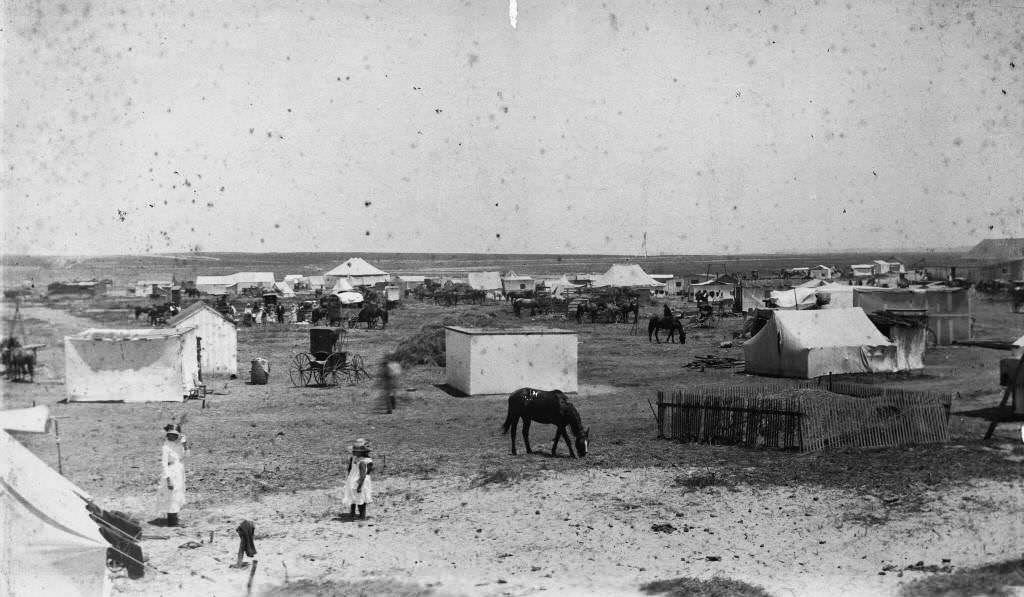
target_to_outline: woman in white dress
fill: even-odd
[[[359,512],[359,518],[366,519],[366,505],[372,502],[372,481],[370,476],[372,472],[373,462],[369,455],[370,449],[367,440],[360,438],[350,448],[351,455],[349,459],[342,503],[350,507],[350,515],[355,519],[357,507]]]
[[[180,425],[170,424],[164,427],[165,437],[162,448],[162,468],[163,474],[158,487],[158,497],[162,511],[166,513],[166,526],[179,526],[178,515],[182,506],[185,502],[185,480],[184,461],[189,452],[187,441],[181,433]]]

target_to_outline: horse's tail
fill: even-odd
[[[502,434],[507,434],[509,431],[515,418],[513,415],[513,401],[519,394],[520,390],[517,390],[510,395],[508,401],[508,409],[506,418],[502,426]]]

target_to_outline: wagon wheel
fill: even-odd
[[[348,366],[349,375],[352,383],[359,383],[368,379],[371,377],[369,373],[365,368],[364,358],[357,354],[351,355],[351,360]]]
[[[332,353],[325,361],[321,373],[322,385],[338,385],[342,376],[347,376],[345,371],[346,363],[346,353]]]
[[[313,373],[309,364],[309,356],[304,354],[296,354],[289,366],[288,371],[290,379],[294,387],[303,387],[308,386],[312,378]]]

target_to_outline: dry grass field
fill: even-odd
[[[505,413],[505,396],[455,397],[443,390],[444,368],[420,365],[405,372],[397,412],[384,415],[374,382],[325,388],[294,388],[285,371],[292,354],[308,350],[308,326],[291,324],[239,329],[240,379],[211,381],[208,404],[64,404],[62,336],[91,326],[138,325],[123,312],[69,311],[29,305],[23,311],[31,342],[46,342],[38,384],[3,383],[4,407],[50,404],[60,424],[63,470],[105,506],[153,520],[162,425],[188,412],[186,431],[193,446],[183,529],[148,528],[144,549],[157,569],[140,581],[115,578],[115,592],[130,595],[243,595],[248,573],[227,569],[238,547],[233,528],[245,517],[256,521],[259,566],[254,581],[255,595],[427,595],[626,594],[707,595],[938,594],[985,577],[999,591],[1019,575],[1024,513],[1019,425],[1001,425],[994,441],[980,441],[1001,392],[997,378],[997,350],[956,346],[931,349],[922,372],[857,379],[862,382],[959,392],[950,422],[951,444],[798,454],[720,446],[686,445],[659,439],[650,406],[656,391],[696,384],[749,384],[764,380],[737,371],[684,369],[696,355],[743,356],[741,347],[719,348],[743,323],[741,318],[725,319],[714,329],[691,329],[686,345],[649,343],[645,334],[632,336],[627,325],[577,324],[557,318],[515,319],[506,303],[448,308],[412,301],[393,312],[386,330],[350,329],[345,347],[373,364],[421,326],[454,315],[493,313],[503,325],[550,325],[578,331],[580,392],[572,397],[591,433],[591,453],[579,460],[542,454],[511,456],[508,437],[499,432]],[[374,448],[377,498],[365,523],[342,522],[337,495],[349,444],[357,437],[368,437]],[[1024,334],[1024,316],[1010,314],[1007,304],[978,301],[977,328],[981,336]],[[271,361],[269,385],[248,385],[248,362],[258,356]],[[56,467],[54,437],[21,436],[33,451]],[[535,448],[548,452],[554,428],[535,424],[531,437]],[[189,540],[201,544],[195,549],[178,548]],[[991,581],[994,563],[1004,572]]]

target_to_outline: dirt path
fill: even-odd
[[[144,542],[152,563],[171,575],[149,574],[143,581],[116,580],[115,589],[128,595],[241,593],[247,573],[228,569],[238,545],[233,529],[244,517],[256,521],[259,566],[255,586],[261,592],[300,578],[333,581],[386,578],[468,595],[638,595],[642,582],[685,576],[705,578],[718,575],[760,585],[777,596],[823,595],[841,588],[843,595],[895,595],[900,585],[924,575],[900,569],[917,562],[964,567],[1014,556],[1019,550],[1024,499],[1020,484],[987,483],[929,496],[922,512],[889,516],[897,506],[846,491],[715,486],[686,491],[676,479],[698,471],[641,468],[543,475],[510,484],[473,487],[470,478],[430,480],[382,476],[377,484],[378,498],[366,523],[344,522],[333,519],[340,507],[328,491],[242,496],[234,503],[209,503],[197,495],[183,513],[189,528],[171,531],[150,527],[146,533],[170,535],[170,539]],[[121,509],[150,511],[149,498],[110,497]],[[188,540],[204,543],[197,549],[178,548]]]

